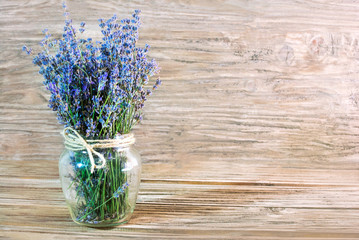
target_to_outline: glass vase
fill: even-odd
[[[94,227],[106,227],[113,226],[125,223],[129,220],[134,210],[140,183],[141,165],[140,156],[135,148],[131,147],[119,150],[112,148],[95,150],[103,155],[106,160],[106,165],[102,168],[95,168],[91,174],[91,165],[88,154],[86,150],[76,151],[65,150],[60,157],[59,166],[59,171],[63,193],[73,221],[79,224]],[[97,166],[102,161],[95,155],[93,156]]]

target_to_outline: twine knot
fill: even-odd
[[[71,151],[78,151],[86,149],[89,156],[90,161],[91,165],[91,173],[93,173],[95,168],[104,168],[106,165],[106,160],[102,154],[93,149],[98,149],[115,148],[119,151],[122,151],[130,146],[135,143],[135,139],[133,134],[131,133],[119,136],[114,139],[94,140],[86,140],[74,129],[70,127],[66,127],[63,131],[62,134],[64,138],[64,143],[66,148]],[[97,155],[100,159],[102,163],[99,165],[95,164],[93,154]]]

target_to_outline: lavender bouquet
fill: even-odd
[[[147,44],[143,48],[135,46],[138,40],[138,30],[140,26],[139,10],[135,11],[131,19],[118,20],[116,15],[107,20],[98,19],[102,35],[102,39],[96,41],[91,38],[80,38],[85,30],[85,23],[81,22],[78,32],[73,25],[67,10],[64,5],[66,19],[62,37],[54,40],[46,28],[43,32],[46,37],[39,43],[44,49],[33,57],[33,63],[40,67],[39,73],[44,77],[44,84],[50,93],[49,107],[56,111],[58,120],[65,128],[63,134],[65,138],[66,149],[60,159],[59,169],[64,194],[73,220],[78,223],[93,226],[106,226],[118,224],[128,221],[133,211],[139,186],[140,164],[139,155],[132,147],[134,140],[131,130],[142,118],[142,110],[147,97],[162,83],[158,78],[152,87],[147,87],[150,81],[150,77],[160,72],[155,60],[148,60],[147,55],[149,48]],[[23,50],[32,55],[32,50],[24,45]]]

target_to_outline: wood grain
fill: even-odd
[[[57,1],[32,0],[0,1],[0,239],[116,239],[121,238],[148,239],[359,239],[359,68],[359,3],[355,1],[314,0],[310,1],[197,1],[193,0],[117,1],[101,1],[87,0],[68,3],[72,18],[78,25],[81,20],[86,20],[89,35],[98,36],[97,19],[117,13],[121,17],[127,17],[133,9],[141,9],[143,22],[140,34],[140,45],[151,44],[151,56],[159,60],[163,85],[147,104],[143,123],[135,129],[137,144],[143,158],[143,177],[137,206],[132,220],[126,225],[104,230],[78,226],[72,222],[61,191],[58,173],[58,159],[63,147],[59,125],[54,114],[47,106],[48,94],[42,85],[42,79],[31,62],[20,50],[23,44],[34,46],[42,39],[41,29],[48,28],[55,37],[61,33],[63,22],[61,3]]]

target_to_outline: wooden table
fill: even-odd
[[[167,0],[145,1],[101,1],[88,0],[68,3],[72,18],[77,25],[82,20],[87,21],[88,34],[98,36],[97,19],[117,13],[120,18],[128,17],[133,9],[142,9],[142,23],[139,45],[149,43],[152,47],[149,55],[159,61],[163,85],[146,105],[144,122],[134,130],[143,160],[143,178],[135,212],[129,224],[110,229],[98,229],[79,226],[72,222],[61,191],[58,172],[58,158],[63,149],[61,130],[54,113],[47,106],[48,93],[42,85],[42,78],[28,56],[20,51],[23,43],[35,47],[42,38],[41,30],[47,27],[54,36],[59,36],[63,26],[61,2],[55,1],[25,0],[3,1],[0,6],[0,239],[113,239],[123,238],[182,239],[359,239],[359,3],[355,1],[316,0],[312,1],[171,1]]]

